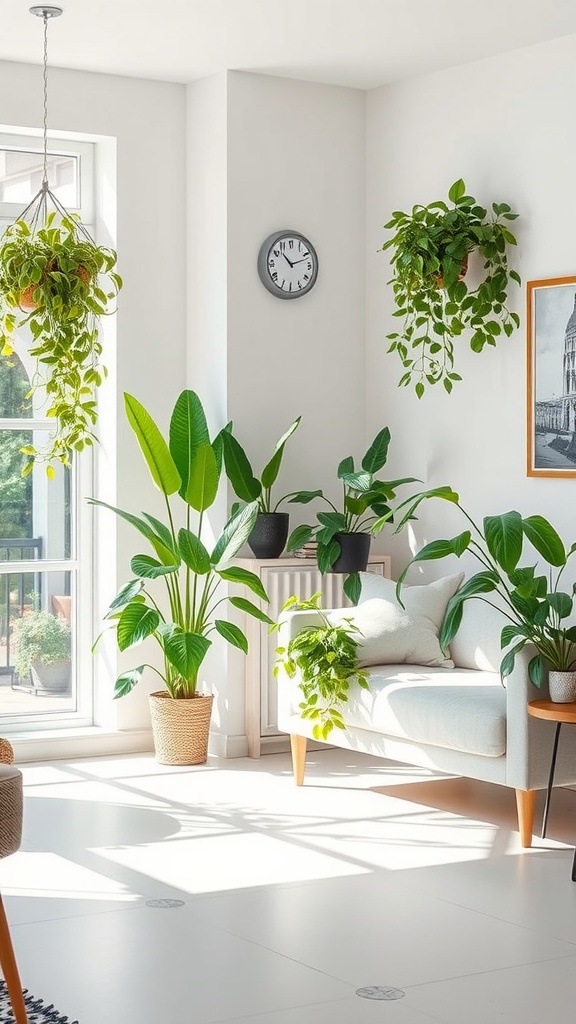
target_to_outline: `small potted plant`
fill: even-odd
[[[433,541],[423,547],[408,564],[398,581],[397,591],[400,602],[402,584],[412,564],[470,552],[482,566],[481,571],[468,579],[449,602],[440,637],[441,648],[445,651],[456,634],[461,621],[464,603],[470,599],[481,599],[492,605],[497,597],[497,606],[507,621],[501,632],[502,649],[511,646],[502,659],[500,669],[503,680],[513,671],[516,655],[529,643],[536,651],[529,664],[529,677],[536,686],[541,687],[548,671],[550,699],[561,702],[576,701],[576,625],[569,622],[574,610],[573,587],[569,593],[560,588],[561,579],[568,562],[576,550],[575,544],[567,550],[558,533],[546,519],[538,515],[525,518],[513,510],[500,515],[485,517],[481,528],[460,505],[458,494],[448,487],[423,492],[404,502],[396,511],[404,510],[397,531],[411,519],[422,501],[436,497],[457,505],[467,520],[468,528],[456,537]],[[525,541],[529,543],[545,564],[545,571],[541,571],[530,556],[528,566],[520,566]]]
[[[222,465],[222,432],[211,441],[201,400],[193,391],[184,391],[178,398],[170,420],[169,441],[165,439],[149,413],[132,395],[124,394],[126,414],[146,462],[154,486],[160,490],[167,509],[164,523],[149,512],[136,515],[92,498],[92,503],[109,509],[132,525],[151,550],[131,558],[132,577],[112,600],[107,614],[108,626],[113,627],[120,652],[134,648],[150,637],[160,646],[163,668],[144,663],[119,675],[115,684],[115,697],[125,697],[142,678],[145,668],[159,676],[166,688],[150,694],[149,699],[156,756],[162,764],[199,764],[206,760],[213,694],[199,692],[201,666],[216,634],[246,654],[248,649],[247,637],[236,624],[222,617],[222,608],[226,603],[270,625],[273,621],[246,597],[222,595],[222,584],[232,583],[247,586],[259,599],[269,601],[259,577],[247,570],[229,564],[251,532],[259,509],[256,500],[231,516],[216,541],[212,541],[206,513],[216,500]]]
[[[384,227],[395,232],[380,251],[392,250],[391,261],[394,275],[391,281],[396,305],[395,316],[403,320],[402,328],[387,335],[391,343],[388,351],[397,353],[405,369],[398,386],[414,385],[417,396],[421,398],[427,385],[442,383],[448,394],[461,376],[454,371],[455,342],[468,331],[472,350],[480,353],[487,344],[493,346],[503,332],[508,338],[519,324],[519,316],[507,308],[507,296],[510,280],[520,284],[520,277],[508,264],[508,247],[517,243],[507,223],[518,216],[507,203],[493,203],[491,216],[466,190],[465,182],[460,178],[450,188],[448,195],[450,206],[440,199],[425,206],[415,205],[410,212],[395,211]],[[478,284],[468,286],[465,279],[470,255],[477,252],[483,262],[483,273]]]
[[[12,636],[15,652],[14,667],[22,681],[29,679],[34,687],[47,691],[60,692],[70,691],[71,681],[71,634],[70,623],[65,617],[43,610],[25,612],[14,624]]]
[[[14,349],[14,333],[24,327],[28,327],[31,337],[30,355],[37,359],[31,390],[44,396],[47,416],[54,418],[55,430],[47,450],[39,451],[33,444],[22,450],[28,458],[23,472],[31,472],[35,460],[46,460],[48,476],[54,476],[53,460],[68,465],[73,454],[94,443],[97,415],[95,392],[107,372],[101,363],[102,345],[98,335],[98,319],[107,313],[122,284],[121,278],[114,270],[117,258],[113,250],[95,244],[72,216],[57,221],[54,211],[47,216],[44,226],[34,232],[24,219],[9,225],[0,240],[0,352],[9,357]]]
[[[290,598],[281,611],[315,611],[318,615],[318,623],[302,628],[287,644],[276,648],[277,659],[273,670],[276,677],[281,667],[291,680],[299,673],[303,699],[299,706],[302,718],[314,721],[313,734],[315,739],[326,740],[334,728],[344,729],[345,725],[341,710],[343,704],[347,702],[351,682],[356,681],[361,688],[369,689],[366,671],[358,666],[358,640],[356,636],[360,631],[350,620],[343,618],[333,624],[320,607],[321,594],[317,593],[311,599],[302,601],[295,597]],[[282,619],[276,627],[281,631]]]
[[[321,573],[332,572],[348,574],[343,590],[353,602],[357,601],[360,591],[359,572],[366,569],[372,536],[380,532],[385,521],[391,521],[392,513],[389,503],[396,495],[396,488],[404,484],[418,481],[411,477],[388,481],[379,480],[374,476],[386,464],[390,439],[389,427],[384,427],[377,435],[362,459],[360,469],[356,471],[353,456],[346,457],[338,466],[337,475],[342,487],[342,502],[340,510],[321,490],[297,492],[290,498],[291,502],[308,503],[320,497],[330,510],[317,512],[318,525],[303,525],[296,528],[288,539],[287,550],[294,551],[313,540],[317,542],[317,563]]]
[[[272,487],[276,482],[281,466],[285,444],[300,424],[300,415],[277,442],[272,456],[257,479],[245,451],[230,429],[222,433],[224,459],[227,474],[236,495],[245,502],[258,502],[258,513],[254,526],[246,542],[258,558],[275,558],[281,555],[286,544],[289,526],[289,513],[278,511],[279,505],[291,495],[285,495],[273,504],[272,499]]]

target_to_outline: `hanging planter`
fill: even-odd
[[[520,284],[520,276],[508,266],[508,247],[517,243],[506,222],[517,218],[507,203],[492,203],[492,216],[467,193],[464,181],[460,179],[451,186],[448,195],[451,207],[441,200],[425,206],[415,205],[410,213],[395,211],[385,227],[394,231],[394,235],[382,246],[382,250],[392,249],[391,261],[394,272],[392,283],[396,308],[394,316],[403,319],[402,328],[387,335],[390,345],[388,352],[397,352],[405,371],[399,381],[399,386],[414,385],[417,396],[421,398],[427,386],[442,383],[448,394],[461,376],[454,371],[455,341],[467,334],[472,351],[479,352],[487,345],[494,346],[499,335],[510,336],[519,324],[519,316],[507,308],[507,296],[510,280]],[[479,283],[467,284],[468,258],[476,252],[483,262],[483,274]]]
[[[41,450],[32,444],[21,450],[28,458],[22,473],[29,473],[37,460],[47,462],[47,475],[54,476],[54,461],[69,465],[73,454],[94,443],[97,417],[96,391],[107,374],[101,362],[102,348],[98,331],[100,317],[107,314],[122,285],[122,280],[115,270],[117,255],[112,249],[97,245],[76,215],[68,213],[50,190],[47,178],[47,20],[62,13],[60,8],[42,7],[30,9],[44,20],[44,172],[41,189],[18,219],[6,229],[0,240],[0,353],[6,357],[13,354],[16,333],[26,327],[31,337],[29,352],[36,362],[30,389],[46,416],[54,419],[54,431],[48,446]]]

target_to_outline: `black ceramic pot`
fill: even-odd
[[[281,512],[264,513],[260,512],[257,516],[255,524],[247,542],[254,555],[259,558],[276,558],[282,554],[287,541],[289,525],[289,514]]]
[[[341,550],[340,555],[329,570],[334,573],[351,573],[365,571],[367,567],[371,541],[371,535],[364,533],[337,533],[334,539],[339,543]]]

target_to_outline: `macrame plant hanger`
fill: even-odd
[[[43,20],[43,175],[41,187],[29,204],[22,212],[18,219],[26,221],[29,225],[33,235],[45,225],[49,212],[49,203],[60,218],[74,222],[74,231],[93,244],[93,240],[88,232],[78,217],[69,213],[50,189],[48,179],[48,20],[59,17],[63,14],[63,8],[56,6],[39,5],[29,8],[30,13]]]

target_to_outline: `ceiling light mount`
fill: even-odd
[[[29,8],[29,12],[34,15],[41,18],[56,18],[63,14],[63,9],[58,6],[37,5]]]

